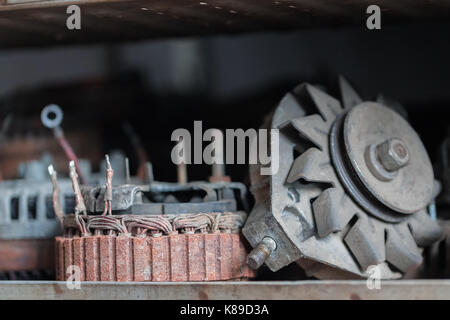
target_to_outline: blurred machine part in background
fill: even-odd
[[[3,257],[0,262],[0,278],[13,280],[18,279],[54,279],[55,257],[54,244],[52,239],[61,232],[61,227],[55,216],[52,198],[52,183],[49,178],[47,168],[54,161],[46,147],[53,141],[48,139],[49,143],[42,145],[29,144],[34,147],[33,152],[23,158],[32,157],[42,153],[41,159],[17,164],[18,170],[15,179],[4,180],[0,182],[0,251]],[[91,161],[84,159],[78,160],[72,148],[62,133],[62,129],[58,129],[62,150],[70,150],[69,156],[76,158],[79,163],[79,171],[85,178],[87,183],[94,184],[103,183],[104,173],[92,173]],[[75,207],[75,200],[72,189],[72,181],[68,178],[60,178],[59,183],[59,192],[58,196],[62,209],[67,212],[73,212]],[[131,180],[125,173],[125,165],[126,159],[122,152],[114,150],[111,154],[111,161],[117,169],[116,180],[125,183],[126,179]],[[51,118],[56,120],[59,127],[63,119],[62,110],[57,106],[53,105],[51,111],[56,115]],[[43,112],[41,117],[44,125],[51,119],[50,114]],[[1,150],[6,157],[7,150]],[[29,149],[21,150],[25,154]],[[9,177],[11,170],[6,170],[7,171]],[[44,107],[44,111],[51,109]],[[87,136],[84,144],[89,140]]]
[[[0,182],[0,247],[2,259],[0,259],[0,273],[2,278],[9,279],[26,279],[30,278],[29,272],[39,273],[33,277],[51,278],[51,271],[54,267],[54,245],[51,239],[60,232],[60,226],[53,212],[52,197],[52,185],[46,173],[46,167],[51,159],[45,157],[39,161],[24,163],[19,165],[23,175],[20,179],[6,180]],[[60,200],[66,210],[72,210],[74,201],[70,179],[61,179],[61,187]],[[48,276],[43,276],[46,271]]]

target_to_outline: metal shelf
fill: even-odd
[[[402,280],[398,281],[381,281],[381,289],[368,290],[366,281],[258,281],[251,282],[169,283],[122,283],[100,282],[83,282],[80,289],[68,289],[65,282],[45,281],[0,281],[0,299],[87,299],[91,300],[102,299],[205,299],[222,299],[226,300],[235,299],[278,299],[282,300],[297,299],[396,299],[450,299],[450,280]]]
[[[0,0],[0,47],[6,47],[116,41],[177,36],[189,36],[262,31],[286,30],[317,27],[327,27],[351,25],[358,25],[365,28],[367,2],[359,0],[344,1],[334,0],[180,0],[81,0],[77,1],[57,0]],[[406,0],[379,1],[383,14],[383,24],[390,22],[447,18],[450,14],[450,3],[445,1],[436,1],[420,0],[413,3]],[[82,30],[67,30],[66,25],[67,14],[65,9],[72,4],[80,5],[82,15]]]

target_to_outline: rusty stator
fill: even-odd
[[[279,154],[280,163],[278,172],[269,178],[260,176],[258,167],[251,168],[252,189],[256,199],[256,204],[243,230],[244,235],[255,248],[248,258],[248,262],[254,269],[265,263],[273,272],[295,261],[311,275],[321,278],[365,277],[369,275],[373,266],[377,266],[381,278],[397,278],[420,265],[422,261],[421,248],[437,240],[440,235],[439,225],[427,215],[427,207],[434,197],[434,180],[432,167],[426,151],[419,137],[401,113],[402,109],[380,96],[377,102],[364,102],[342,77],[340,83],[343,104],[317,87],[307,84],[300,85],[284,97],[275,111],[269,127],[279,129]]]
[[[234,195],[239,194],[243,197],[239,199],[245,202],[245,185],[223,181],[216,182],[166,183],[149,180],[149,185],[136,185],[130,184],[113,186],[113,170],[106,156],[106,182],[104,186],[92,187],[79,185],[75,164],[71,163],[70,168],[76,202],[75,213],[65,215],[58,204],[58,189],[55,172],[51,167],[49,171],[54,183],[54,207],[63,227],[64,235],[56,238],[57,254],[57,280],[72,278],[73,266],[78,266],[80,281],[200,281],[227,280],[253,277],[256,273],[248,267],[245,261],[248,252],[241,237],[240,230],[246,219],[246,213],[238,208],[238,200]]]

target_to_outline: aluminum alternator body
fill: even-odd
[[[257,201],[242,232],[255,249],[249,256],[249,262],[255,268],[260,266],[263,260],[273,272],[293,262],[297,262],[309,275],[324,279],[357,278],[369,276],[376,265],[380,277],[384,279],[399,278],[422,263],[421,248],[430,244],[440,237],[440,227],[427,215],[427,207],[432,200],[434,184],[433,170],[425,149],[419,137],[404,117],[401,106],[390,103],[380,95],[376,102],[363,101],[342,77],[340,81],[342,102],[316,87],[308,84],[299,85],[282,99],[267,126],[279,130],[279,170],[271,176],[261,176],[258,165],[250,168],[253,195]],[[271,140],[272,152],[276,142]]]

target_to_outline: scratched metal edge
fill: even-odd
[[[366,26],[362,21],[366,7],[364,1],[354,0],[343,6],[339,0],[328,1],[326,4],[312,0],[280,0],[275,3],[271,0],[259,1],[256,5],[254,0],[210,0],[210,5],[205,5],[201,2],[193,0],[78,0],[49,0],[12,4],[5,4],[5,0],[0,0],[0,48],[5,49],[81,44],[104,43],[193,36],[229,35],[262,32],[278,32],[304,29]],[[450,17],[450,4],[420,0],[413,6],[405,0],[399,2],[383,2],[383,24],[387,26],[418,21],[434,23]],[[66,12],[64,8],[72,4],[80,5],[83,11],[82,28],[76,32],[65,28]],[[147,12],[156,12],[150,20],[141,10],[144,6]]]
[[[32,9],[50,7],[66,7],[73,4],[81,6],[87,5],[116,3],[139,2],[143,3],[146,0],[30,0],[29,2],[25,2],[8,3],[8,0],[0,0],[0,11],[12,11],[24,9]],[[373,4],[378,5],[389,11],[407,12],[409,10],[407,7],[410,2],[404,1],[394,4],[387,3],[380,0],[375,0]],[[429,7],[448,9],[449,7],[448,3],[436,1],[432,2],[422,0],[418,2],[419,5],[425,4]],[[351,0],[347,5],[347,7],[343,6],[342,10],[352,9],[352,6],[360,6],[366,8],[367,6],[366,2],[358,0]],[[280,2],[289,5],[305,5],[312,4],[305,0],[280,0]],[[251,3],[251,0],[235,0],[229,2],[228,6],[233,6],[233,3],[240,4]],[[316,7],[331,14],[335,8],[330,8],[333,10],[328,10],[319,3]],[[329,3],[329,6],[342,5],[336,0]],[[190,0],[192,4],[197,4],[198,0]],[[214,0],[210,0],[213,6],[214,4]],[[165,7],[171,7],[170,3]],[[146,4],[152,5],[152,3],[150,2]],[[159,1],[158,5],[162,5]]]
[[[41,299],[92,299],[97,300],[120,299],[160,299],[173,300],[182,299],[203,300],[207,299],[214,300],[222,299],[227,300],[233,299],[240,300],[278,300],[323,299],[340,300],[359,299],[378,300],[411,299],[438,300],[450,300],[450,280],[415,280],[381,281],[381,289],[369,290],[366,285],[366,281],[352,281],[253,281],[201,283],[195,282],[171,283],[149,283],[83,282],[80,289],[68,289],[65,282],[47,281],[0,281],[0,299],[22,299],[26,300]]]
[[[15,3],[11,4],[0,2],[0,11],[12,11],[28,9],[54,8],[59,7],[65,7],[69,6],[73,4],[80,6],[94,4],[111,3],[126,2],[130,0],[45,0],[43,1],[37,1],[21,3]],[[139,1],[135,0],[133,1]]]

